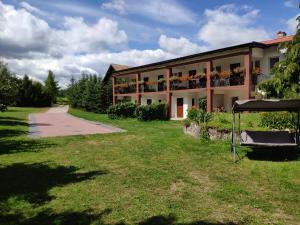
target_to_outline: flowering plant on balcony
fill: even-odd
[[[219,74],[217,70],[213,70],[212,72],[211,70],[211,75],[214,76]]]
[[[198,78],[206,77],[206,73],[202,72],[199,72],[199,74],[197,74],[193,77],[195,78]],[[195,76],[196,76],[197,77],[195,77]]]
[[[162,83],[165,82],[165,78],[160,78],[158,81],[158,83]]]
[[[134,81],[130,82],[129,81],[129,85],[136,85],[136,82]]]
[[[244,68],[242,67],[237,67],[233,69],[233,72],[236,73],[240,73],[244,72]]]
[[[182,81],[186,81],[190,80],[190,77],[188,76],[181,76],[183,77],[178,77],[178,80]]]
[[[174,81],[178,80],[178,77],[176,76],[172,76],[171,78],[170,76],[170,81]]]
[[[157,81],[147,81],[149,82],[145,82],[145,84],[150,85],[154,85],[158,83]]]
[[[229,70],[226,71],[222,71],[220,74],[221,79],[222,78],[226,78],[230,76],[231,75],[231,71],[227,71]]]
[[[128,85],[127,83],[119,83],[121,84],[116,84],[115,87],[125,88],[129,86]]]
[[[142,85],[144,84],[144,81],[142,80],[138,82],[141,86]]]

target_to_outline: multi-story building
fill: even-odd
[[[278,49],[278,45],[283,42],[291,41],[293,36],[288,36],[283,32],[278,32],[276,39],[259,42],[252,42],[228,47],[159,62],[135,67],[114,66],[122,69],[116,69],[111,72],[113,84],[113,103],[115,104],[121,101],[131,101],[140,104],[165,103],[168,107],[168,113],[170,118],[177,119],[185,118],[187,114],[187,110],[192,107],[197,107],[200,98],[207,98],[207,111],[231,111],[233,101],[254,98],[256,86],[260,81],[268,77],[272,68],[284,55]]]

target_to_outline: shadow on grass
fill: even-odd
[[[83,173],[77,173],[77,167],[69,167],[59,166],[53,167],[46,164],[39,163],[31,164],[17,163],[4,167],[0,167],[0,179],[1,183],[0,188],[0,201],[3,202],[12,197],[14,198],[21,199],[33,204],[42,204],[52,199],[48,192],[51,188],[79,182],[94,178],[94,177],[106,174],[106,171],[95,171]]]
[[[267,161],[280,162],[289,161],[293,161],[300,160],[300,150],[298,149],[292,149],[288,148],[284,149],[280,148],[252,148],[251,150],[247,152],[245,156],[249,158],[250,160]]]
[[[159,215],[161,216],[154,216],[147,219],[146,220],[139,223],[137,224],[140,225],[237,225],[236,223],[230,222],[226,223],[212,222],[204,221],[202,220],[194,221],[190,223],[179,223],[175,222],[177,221],[176,217],[171,215],[169,216],[165,216]]]
[[[4,138],[7,137],[13,137],[23,135],[27,133],[27,132],[20,130],[5,129],[1,129],[0,132],[0,137]]]
[[[0,126],[27,126],[30,125],[26,122],[21,121],[17,120],[0,120]]]
[[[25,152],[34,152],[44,149],[42,148],[47,148],[55,146],[55,144],[45,140],[40,140],[20,139],[0,139],[0,155],[3,154],[7,154]],[[13,133],[9,133],[5,135],[13,135]],[[14,133],[15,134],[18,132]]]
[[[5,116],[1,116],[0,119],[0,121],[5,120],[11,120],[20,121],[24,121],[24,119],[19,118],[15,117]]]

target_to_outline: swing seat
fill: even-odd
[[[243,146],[256,147],[254,146],[261,147],[297,147],[296,139],[294,134],[287,131],[243,131],[241,134],[241,143],[239,143]]]

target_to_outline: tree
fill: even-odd
[[[0,61],[0,111],[5,111],[7,108],[7,106],[13,103],[14,103],[17,92],[17,79],[13,73],[11,73],[7,66],[8,65],[6,65]]]
[[[45,84],[44,89],[45,93],[50,97],[51,101],[51,103],[56,103],[56,101],[58,94],[58,89],[59,91],[58,85],[56,80],[55,82],[55,77],[54,73],[50,70],[48,72],[48,76],[46,80],[45,79]]]
[[[299,93],[300,91],[299,87],[300,75],[300,15],[297,19],[298,23],[296,34],[294,36],[292,41],[287,43],[283,44],[279,47],[281,51],[285,51],[285,58],[281,61],[275,65],[271,72],[272,76],[271,78],[261,82],[258,86],[259,89],[266,93],[267,98],[273,97],[274,98],[292,98],[299,97]]]

